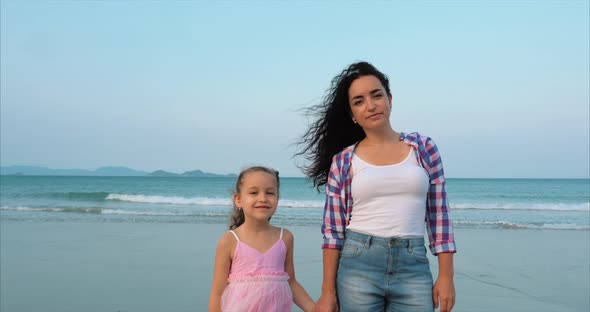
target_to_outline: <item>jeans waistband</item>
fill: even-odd
[[[392,246],[407,247],[409,248],[417,246],[424,246],[424,237],[414,238],[406,238],[392,237],[386,238],[369,235],[348,230],[346,230],[345,239],[350,239],[364,244],[368,246],[374,244],[387,245]]]

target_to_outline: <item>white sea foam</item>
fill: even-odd
[[[114,193],[108,195],[106,199],[109,200],[114,200],[139,203],[160,204],[192,205],[202,205],[206,206],[211,205],[222,205],[224,206],[231,205],[231,200],[226,198],[218,198],[198,197],[190,198],[175,196],[164,196],[124,194],[118,194]]]
[[[458,227],[490,228],[518,229],[539,229],[562,230],[590,230],[590,225],[567,223],[541,224],[543,225],[527,223],[518,223],[506,221],[463,221],[454,221],[453,224]]]
[[[529,210],[552,211],[590,211],[590,202],[584,203],[477,203],[463,202],[455,203],[451,202],[451,209],[478,210]],[[194,205],[205,206],[231,206],[231,199],[227,198],[197,197],[165,196],[134,194],[128,194],[110,193],[105,200],[152,204]],[[279,207],[288,208],[324,208],[324,200],[296,200],[295,199],[279,199]]]
[[[113,200],[129,202],[155,204],[193,205],[206,206],[228,206],[232,204],[231,199],[227,198],[194,197],[189,198],[176,196],[164,196],[125,194],[112,193],[107,195],[106,200]],[[321,208],[325,205],[323,201],[281,199],[279,202],[279,207],[292,208]]]
[[[586,203],[574,203],[570,204],[562,203],[495,203],[451,203],[451,209],[469,209],[492,210],[532,210],[555,211],[590,211],[590,202]]]
[[[149,216],[221,216],[226,217],[228,213],[213,213],[209,212],[197,213],[191,213],[169,212],[161,212],[139,211],[134,211],[115,209],[103,209],[102,212],[103,214],[122,215],[126,215]]]
[[[324,207],[324,203],[323,201],[303,200],[296,200],[283,199],[279,200],[279,207],[294,208],[322,208]]]
[[[85,213],[111,215],[131,215],[154,216],[221,216],[225,217],[229,214],[225,211],[217,213],[209,211],[188,213],[182,212],[174,212],[168,211],[164,212],[140,211],[117,209],[93,208],[69,207],[57,207],[39,208],[23,207],[21,206],[17,207],[1,206],[0,210],[11,211],[36,212],[72,213]]]

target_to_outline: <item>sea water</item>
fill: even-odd
[[[182,223],[227,223],[231,208],[232,190],[235,186],[235,178],[229,177],[207,178],[149,177],[81,177],[59,176],[0,176],[0,216],[3,221],[22,220],[38,222],[58,221],[139,222]],[[509,228],[590,231],[590,179],[447,179],[446,187],[454,226],[472,228]],[[318,191],[306,178],[281,178],[279,207],[273,219],[274,223],[286,225],[321,225],[324,202],[323,188]]]

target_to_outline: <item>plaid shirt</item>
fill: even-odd
[[[416,152],[418,162],[428,172],[430,183],[426,201],[426,221],[431,253],[435,254],[448,252],[452,253],[456,252],[454,238],[445,188],[445,181],[442,163],[438,150],[434,142],[428,137],[415,133],[406,134],[400,132],[400,139],[413,147]],[[333,157],[325,189],[326,197],[324,212],[324,221],[322,227],[322,233],[325,238],[321,248],[342,249],[346,227],[349,223],[353,206],[353,200],[351,192],[351,184],[352,178],[349,174],[354,149],[358,143],[348,147]]]

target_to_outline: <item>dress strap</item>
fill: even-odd
[[[229,232],[231,232],[238,242],[240,241],[237,235],[233,230],[229,230]],[[281,234],[282,236],[282,233]]]
[[[283,237],[283,228],[281,227],[280,235],[280,239],[284,238]]]

